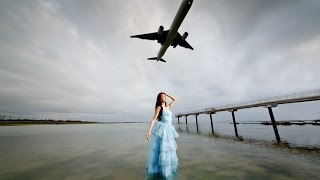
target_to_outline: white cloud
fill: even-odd
[[[189,32],[188,41],[196,50],[193,51],[179,47],[174,49],[170,47],[164,57],[168,63],[158,63],[147,61],[147,57],[154,57],[161,46],[156,42],[128,38],[134,34],[155,32],[160,25],[169,28],[181,1],[140,1],[28,1],[17,4],[12,1],[0,2],[1,21],[0,34],[0,81],[5,85],[0,88],[0,113],[32,114],[71,117],[70,113],[78,117],[103,120],[122,120],[128,118],[133,121],[147,120],[151,117],[156,96],[161,91],[166,91],[174,95],[179,99],[173,111],[177,112],[244,101],[301,90],[316,88],[320,82],[319,78],[319,45],[318,2],[312,5],[307,2],[293,1],[294,2],[238,1],[235,6],[234,1],[195,1],[179,30],[180,33]],[[297,27],[298,23],[303,23]]]

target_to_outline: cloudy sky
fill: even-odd
[[[150,121],[153,114],[156,95],[161,91],[167,92],[177,97],[178,101],[173,109],[174,113],[205,108],[211,106],[219,106],[278,95],[320,88],[320,1],[314,0],[195,0],[179,30],[180,34],[189,32],[187,41],[194,47],[194,51],[180,47],[168,49],[164,57],[167,63],[147,61],[147,58],[156,56],[160,46],[157,42],[130,38],[130,35],[155,32],[161,24],[168,30],[182,0],[71,0],[65,1],[27,0],[23,1],[11,0],[0,0],[0,114],[45,118],[74,119],[102,121]],[[320,118],[320,102],[313,102],[288,105],[282,105],[275,108],[275,116],[279,119],[287,119]],[[266,109],[257,108],[237,112],[242,119],[251,120],[269,119]]]

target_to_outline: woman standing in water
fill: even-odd
[[[147,156],[146,170],[149,177],[155,177],[160,175],[166,178],[171,177],[176,174],[178,167],[178,158],[176,153],[177,145],[174,138],[178,138],[178,134],[174,128],[172,124],[172,113],[169,109],[176,103],[176,98],[170,95],[163,92],[160,92],[157,97],[155,108],[155,112],[146,135],[147,140],[151,139],[149,150]],[[166,100],[166,96],[172,99],[172,102],[167,106]]]

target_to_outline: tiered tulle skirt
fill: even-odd
[[[158,176],[169,177],[177,174],[178,167],[178,158],[176,153],[177,145],[174,138],[178,138],[178,134],[174,128],[174,126],[168,123],[157,121],[152,130],[152,136],[149,149],[147,156],[147,160],[146,169],[148,176]]]

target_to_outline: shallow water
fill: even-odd
[[[149,142],[145,138],[145,132],[150,124],[144,123],[131,124],[100,124],[78,125],[44,125],[0,127],[0,179],[130,179],[146,179],[145,169],[146,157]],[[244,135],[243,139],[234,137],[229,133],[225,133],[220,129],[219,135],[210,135],[206,124],[201,127],[201,133],[197,132],[195,125],[176,124],[175,126],[180,135],[177,141],[178,147],[177,152],[180,165],[178,179],[317,179],[320,175],[320,154],[318,150],[310,151],[275,143],[269,138],[255,138],[251,135]]]
[[[277,127],[281,141],[296,146],[301,146],[311,148],[316,148],[320,149],[320,126],[310,125],[296,125],[286,126],[278,125]],[[243,138],[247,140],[257,141],[272,141],[276,142],[276,137],[272,125],[250,124],[237,124],[237,130],[239,137]],[[186,127],[185,121],[180,121],[180,124],[176,124],[178,129],[182,129],[186,132],[200,134],[212,134],[210,120],[204,119],[198,122],[198,128],[194,119],[190,119]],[[234,126],[232,122],[219,122],[213,121],[214,134],[224,136],[231,137],[235,137],[235,133]]]

